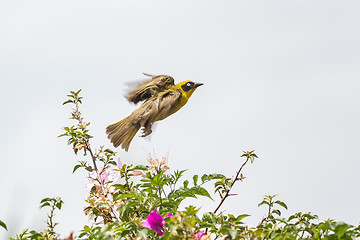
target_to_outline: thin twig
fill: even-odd
[[[268,215],[267,216],[263,218],[261,222],[258,224],[261,225],[266,221],[268,221],[269,218],[271,213],[271,207],[269,204]]]
[[[238,179],[240,173],[243,168],[247,163],[250,158],[249,155],[246,160],[242,165],[239,170],[238,170],[235,178],[233,179],[230,187],[226,192],[224,196],[221,200],[219,204],[216,209],[215,209],[213,213],[215,214],[224,202],[229,195],[231,189],[235,183]]]
[[[96,163],[96,158],[93,153],[90,146],[89,140],[87,140],[86,143],[86,148],[89,152],[91,156],[93,162],[94,168],[97,174],[98,176],[99,174],[98,169]]]

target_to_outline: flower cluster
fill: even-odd
[[[99,173],[94,170],[89,174],[88,179],[89,183],[85,187],[90,190],[90,195],[87,201],[91,206],[86,207],[84,211],[86,215],[87,215],[95,211],[99,213],[99,215],[103,217],[105,222],[112,222],[111,214],[114,209],[118,208],[121,202],[121,199],[116,201],[113,200],[113,195],[115,189],[112,185],[112,183],[117,181],[120,177],[120,170],[123,164],[121,162],[118,158],[116,166],[112,166],[106,165]]]
[[[155,173],[166,172],[170,169],[169,168],[166,164],[167,162],[167,158],[165,157],[163,157],[160,161],[156,158],[149,157],[147,160],[149,162],[150,166],[148,169],[149,172],[155,174]]]

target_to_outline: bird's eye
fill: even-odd
[[[186,92],[190,91],[193,87],[193,83],[192,82],[188,82],[184,84],[180,87]]]

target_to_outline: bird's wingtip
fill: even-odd
[[[154,75],[146,73],[143,72],[143,75],[147,76],[152,77],[152,78],[156,76],[157,75]]]

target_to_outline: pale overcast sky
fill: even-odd
[[[141,1],[37,0],[33,1],[3,0],[0,4],[0,50],[1,154],[0,183],[2,195],[0,199],[0,219],[8,225],[9,232],[0,229],[0,238],[13,236],[26,227],[40,230],[45,227],[46,211],[38,208],[40,200],[45,197],[61,196],[65,203],[63,210],[55,216],[59,222],[58,231],[64,235],[80,229],[88,222],[82,211],[87,196],[86,173],[82,171],[72,174],[73,167],[79,159],[66,144],[66,139],[57,138],[63,127],[73,123],[69,120],[70,106],[61,106],[70,90],[83,89],[84,102],[82,109],[85,119],[91,122],[92,146],[111,146],[105,134],[106,126],[122,119],[136,109],[123,98],[127,82],[144,78],[141,72],[172,75],[177,82],[189,79],[204,84],[194,94],[186,106],[168,119],[160,122],[149,140],[136,136],[127,154],[118,148],[120,159],[125,163],[146,164],[147,154],[155,152],[158,158],[168,154],[170,170],[189,169],[188,175],[217,172],[232,176],[244,161],[239,158],[243,150],[255,150],[259,159],[244,169],[245,181],[235,186],[234,193],[240,194],[227,200],[222,208],[227,213],[252,214],[245,222],[253,225],[259,222],[266,209],[256,207],[265,194],[279,194],[279,198],[288,204],[289,211],[284,212],[284,217],[299,211],[317,213],[322,220],[332,218],[352,224],[358,224],[360,220],[359,168],[360,164],[359,142],[360,64],[359,1],[309,0],[283,1]],[[202,199],[190,202],[208,211],[213,211],[217,203]]]

